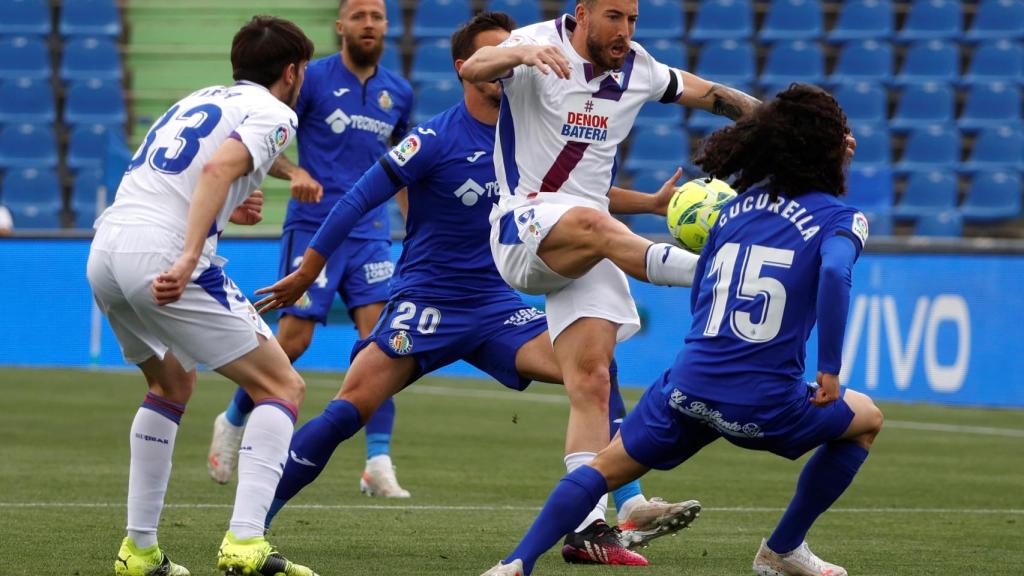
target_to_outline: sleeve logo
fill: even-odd
[[[517,46],[521,44],[525,41],[525,37],[521,35],[512,35],[500,44],[499,46],[504,48],[513,47]]]
[[[421,141],[417,135],[410,134],[389,152],[389,156],[393,159],[398,166],[404,166],[410,161],[412,157],[416,155],[422,146]]]
[[[285,125],[281,125],[266,135],[266,143],[271,154],[277,154],[284,148],[288,141],[289,137],[289,128]]]
[[[860,239],[862,245],[866,245],[867,239],[869,235],[869,226],[868,221],[864,214],[858,211],[853,217],[852,228],[853,233]]]

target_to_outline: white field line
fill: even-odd
[[[458,506],[436,505],[333,505],[297,504],[288,506],[289,509],[302,510],[368,510],[385,512],[398,511],[498,512],[502,511],[525,512],[536,512],[540,508],[531,506],[465,505]],[[884,507],[880,508],[831,508],[829,513],[874,514],[939,514],[1006,515],[1024,515],[1024,509],[1016,508],[999,509],[995,508],[905,508]],[[36,509],[59,508],[109,509],[122,509],[126,507],[126,503],[98,502],[0,502],[0,509]],[[764,507],[712,507],[703,509],[707,512],[722,513],[782,513],[786,508]],[[230,509],[233,505],[227,504],[193,503],[167,503],[164,508],[191,509]]]
[[[517,400],[529,402],[556,404],[567,404],[568,400],[564,395],[508,391],[499,389],[491,390],[469,389],[431,385],[412,385],[402,393],[411,394],[484,399],[493,399],[506,401]],[[1014,438],[1024,438],[1024,430],[1004,428],[972,426],[893,420],[886,419],[885,426],[889,428],[1005,437]],[[341,382],[324,378],[306,378],[306,382],[320,387],[327,386],[337,388]]]

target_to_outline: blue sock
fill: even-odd
[[[617,374],[617,365],[614,358],[609,368],[611,385],[608,410],[609,418],[610,438],[614,438],[620,427],[622,420],[626,414],[625,405],[618,385]],[[638,479],[624,485],[612,492],[612,496],[617,510],[621,510],[623,504],[630,499],[643,493]]]
[[[234,395],[225,412],[226,418],[233,426],[243,426],[247,420],[248,416],[255,408],[255,404],[243,388],[238,386]]]
[[[837,500],[849,485],[868,455],[868,451],[858,444],[847,441],[834,441],[821,446],[804,466],[798,481],[795,494],[778,525],[767,542],[768,547],[776,553],[785,554],[800,546],[814,521]]]
[[[332,400],[323,413],[307,422],[293,435],[289,449],[289,457],[266,519],[268,529],[273,518],[282,507],[303,488],[315,480],[326,465],[338,445],[356,433],[363,425],[358,411],[354,405],[345,400]]]
[[[573,531],[587,516],[607,490],[607,484],[603,476],[588,465],[583,465],[565,476],[553,490],[536,519],[517,547],[502,563],[508,564],[517,559],[523,560],[525,573],[530,574],[538,557],[549,549],[568,533]]]
[[[394,423],[396,409],[393,398],[388,398],[371,417],[366,424],[366,439],[367,459],[377,456],[389,454],[391,437]]]

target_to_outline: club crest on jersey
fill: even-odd
[[[597,142],[607,141],[609,117],[595,112],[595,102],[589,98],[582,106],[582,110],[567,112],[565,121],[560,134],[569,139]]]
[[[389,111],[393,108],[394,104],[393,100],[390,94],[387,90],[382,90],[378,97],[378,103],[381,108],[385,111]]]
[[[404,330],[400,330],[389,337],[388,343],[392,350],[399,354],[404,355],[410,353],[413,347],[413,343],[410,335]]]
[[[400,166],[404,166],[422,147],[421,140],[415,134],[410,134],[389,152],[389,156]]]

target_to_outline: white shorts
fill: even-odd
[[[575,206],[563,204],[538,203],[524,205],[502,213],[497,205],[492,209],[490,243],[496,266],[503,279],[514,289],[529,294],[545,294],[549,331],[552,342],[577,319],[588,317],[605,319],[618,325],[617,341],[622,342],[634,335],[640,328],[639,315],[631,295],[625,273],[608,260],[603,260],[578,279],[569,278],[552,271],[537,253],[542,241],[564,214]]]
[[[188,371],[200,363],[210,369],[220,368],[258,347],[257,334],[273,339],[272,332],[237,286],[223,273],[223,269],[204,257],[179,300],[163,306],[157,305],[149,289],[156,276],[170,267],[180,253],[180,238],[149,227],[103,224],[97,232],[88,259],[87,274],[97,304],[106,315],[119,342],[126,362],[138,364],[155,355],[162,359],[170,350]]]

